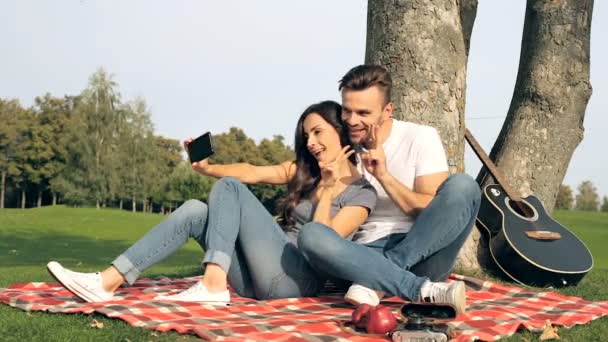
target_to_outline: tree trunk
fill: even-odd
[[[477,12],[478,0],[457,0],[459,8],[459,12],[463,35],[466,52],[466,56],[468,60],[468,52],[469,52],[471,36]]]
[[[574,149],[582,139],[584,113],[591,93],[589,78],[589,49],[590,29],[593,0],[572,0],[553,2],[531,0],[527,3],[518,75],[512,100],[504,125],[489,155],[505,175],[506,181],[523,197],[534,193],[551,212]],[[488,257],[487,236],[482,238],[479,230],[475,228],[459,255],[460,265],[463,261],[472,262],[476,255],[483,268],[495,267]],[[478,176],[478,182],[487,184],[486,171],[482,168]]]
[[[519,69],[514,93],[507,117],[490,155],[504,174],[507,182],[522,196],[533,194],[541,200],[548,211],[552,211],[561,185],[574,150],[583,138],[583,123],[586,107],[592,92],[590,81],[590,34],[593,0],[573,0],[551,1],[529,0],[527,4]]]
[[[136,212],[136,201],[135,197],[132,197],[132,212]]]
[[[25,209],[26,205],[26,194],[25,190],[22,190],[21,193],[21,209]]]
[[[119,203],[119,207],[121,211],[123,208],[123,199],[120,199]]]
[[[393,81],[393,94],[392,99],[395,105],[395,118],[430,125],[437,129],[442,139],[451,173],[464,172],[464,117],[466,81],[466,66],[471,35],[477,8],[477,0],[443,0],[435,1],[407,0],[387,1],[369,0],[368,5],[368,21],[366,63],[383,65],[390,71]],[[479,269],[478,253],[459,255],[458,266],[464,268]],[[476,248],[479,237],[475,236],[470,239]]]
[[[52,199],[52,204],[53,206],[57,205],[57,193],[53,192]]]
[[[461,9],[456,0],[441,0],[435,1],[409,0],[389,1],[369,0],[368,5],[366,63],[383,65],[390,71],[393,81],[393,94],[392,99],[395,105],[395,118],[429,125],[438,129],[446,151],[451,173],[464,171],[463,154],[465,87],[466,65],[466,39],[461,22]],[[468,5],[473,2],[465,1]]]
[[[0,200],[0,209],[4,209],[5,205],[5,199],[6,179],[6,171],[2,171],[1,177],[1,181]]]
[[[37,205],[38,208],[40,208],[42,204],[42,191],[40,190],[38,190]]]

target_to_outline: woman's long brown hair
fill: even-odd
[[[320,180],[320,171],[318,162],[308,150],[304,130],[304,122],[307,116],[314,113],[319,115],[328,123],[335,128],[339,135],[341,147],[350,144],[348,131],[341,119],[341,113],[342,109],[340,105],[333,101],[325,101],[309,106],[301,115],[297,123],[295,134],[295,152],[296,158],[295,163],[296,167],[295,176],[287,183],[287,193],[289,194],[278,202],[279,222],[286,230],[291,229],[295,223],[292,217],[292,213],[297,204],[303,199],[308,198],[316,187]],[[356,166],[356,157],[353,153],[348,159]]]

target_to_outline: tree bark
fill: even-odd
[[[26,194],[25,190],[22,190],[21,193],[21,209],[25,209],[26,205]]]
[[[52,199],[52,204],[53,206],[57,205],[57,193],[53,192]]]
[[[459,12],[463,35],[467,60],[469,51],[472,32],[477,12],[478,0],[456,0],[459,7]]]
[[[38,208],[40,208],[42,204],[42,191],[40,190],[38,190],[37,205]]]
[[[123,199],[120,199],[119,204],[119,209],[122,210],[123,208]]]
[[[583,138],[583,124],[586,107],[592,92],[590,81],[590,34],[593,0],[571,0],[551,1],[529,0],[527,4],[519,69],[515,89],[509,111],[500,133],[489,155],[504,173],[507,182],[522,196],[533,194],[541,200],[548,211],[552,211],[561,185],[574,150]],[[482,169],[479,178],[485,175]]]
[[[368,4],[366,64],[382,64],[389,70],[393,79],[393,101],[395,105],[395,115],[397,119],[425,124],[436,128],[442,139],[451,173],[464,172],[464,117],[466,82],[466,66],[472,30],[477,10],[477,0],[439,0],[435,1],[407,0],[387,1],[369,0]],[[459,255],[458,267],[478,269],[479,265],[477,252]],[[476,249],[480,236],[473,236],[468,244],[474,244],[468,249]]]
[[[4,209],[5,205],[5,201],[6,181],[6,171],[2,171],[1,178],[1,188],[0,193],[1,191],[0,198],[0,209]]]
[[[136,200],[134,196],[132,199],[132,212],[136,212]]]
[[[383,65],[389,70],[393,79],[393,101],[395,105],[395,115],[397,119],[426,124],[437,128],[444,144],[451,173],[464,171],[463,154],[465,87],[466,65],[466,47],[461,20],[460,7],[456,0],[438,0],[433,2],[418,0],[381,1],[371,0],[368,3],[366,63]]]

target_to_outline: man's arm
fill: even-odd
[[[378,180],[386,192],[396,205],[408,215],[417,215],[423,209],[427,207],[434,197],[439,187],[448,177],[448,172],[446,171],[416,177],[414,183],[414,189],[411,189],[404,185],[397,179],[388,172],[382,177],[378,178]]]

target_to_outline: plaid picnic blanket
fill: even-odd
[[[140,279],[133,286],[119,289],[114,300],[102,303],[84,303],[58,284],[40,283],[23,283],[0,289],[0,302],[28,311],[47,311],[53,313],[97,313],[114,318],[119,318],[136,327],[161,331],[175,330],[180,333],[191,333],[208,340],[231,341],[300,341],[381,341],[381,339],[349,334],[340,329],[339,321],[349,321],[353,308],[344,302],[341,295],[331,294],[313,298],[295,298],[260,301],[239,297],[233,293],[233,304],[225,308],[202,304],[179,302],[155,301],[154,297],[160,293],[167,292],[175,293],[191,286],[199,277],[181,279]],[[592,302],[580,298],[565,296],[550,292],[535,292],[525,289],[453,274],[450,279],[464,280],[467,285],[467,312],[449,323],[454,341],[494,340],[514,334],[520,328],[541,332],[548,319],[553,325],[568,327],[586,323],[608,314],[608,301]],[[403,301],[397,298],[387,298],[382,303],[397,312]]]

